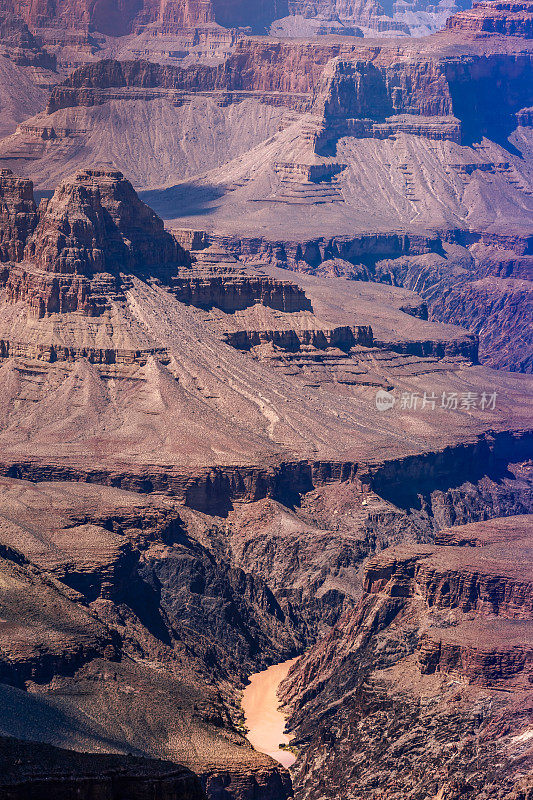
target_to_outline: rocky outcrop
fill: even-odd
[[[4,190],[4,223],[1,227],[4,259],[21,262],[4,270],[3,278],[8,298],[15,303],[21,300],[29,305],[36,316],[79,311],[90,316],[100,315],[111,300],[123,300],[128,274],[147,275],[163,281],[180,302],[202,308],[217,307],[229,313],[258,303],[288,313],[312,309],[310,301],[294,283],[245,274],[234,269],[226,276],[201,267],[190,269],[190,257],[150,208],[140,201],[132,186],[118,170],[85,170],[60,185],[50,200],[35,210],[31,181],[15,179],[9,171],[2,177]],[[105,356],[89,349],[86,354],[94,361],[110,362],[111,356]],[[10,341],[3,344],[4,354],[17,351],[18,343]],[[55,357],[69,357],[63,347],[54,348]]]
[[[235,52],[218,67],[196,66],[185,69],[139,61],[103,61],[80,68],[52,92],[48,108],[50,114],[62,108],[102,104],[116,96],[124,99],[138,97],[139,90],[155,90],[178,93],[205,92],[224,93],[226,100],[237,99],[240,92],[273,93],[268,102],[283,103],[297,110],[314,109],[323,121],[316,135],[318,148],[323,148],[341,136],[387,136],[387,129],[373,128],[369,122],[387,123],[392,132],[418,124],[421,135],[457,140],[460,132],[463,141],[480,141],[483,135],[510,133],[516,125],[516,114],[531,105],[531,55],[527,52],[512,53],[475,51],[455,52],[452,57],[445,47],[421,47],[415,59],[409,49],[397,51],[384,45],[376,50],[346,43],[314,46],[242,39],[238,43]],[[497,91],[499,114],[495,116],[492,93]],[[494,75],[499,81],[494,89]]]
[[[298,99],[298,95],[309,93],[317,85],[324,67],[330,59],[342,54],[349,55],[354,49],[349,43],[329,44],[311,48],[306,44],[293,45],[288,43],[265,40],[243,39],[237,42],[234,52],[221,65],[214,67],[201,65],[185,68],[157,64],[141,60],[127,61],[106,60],[83,66],[71,74],[64,83],[53,89],[48,107],[50,113],[59,109],[79,105],[93,105],[106,101],[106,89],[160,89],[191,92],[220,91],[227,93],[226,100],[231,101],[232,93],[246,91],[281,93],[278,101],[287,104]]]
[[[177,0],[173,2],[162,2],[158,0],[145,0],[141,2],[112,2],[105,5],[92,4],[86,1],[61,0],[52,7],[44,5],[28,6],[18,0],[3,0],[1,10],[22,17],[30,27],[55,28],[78,31],[91,30],[113,37],[142,32],[148,25],[164,34],[170,34],[212,23],[228,27],[247,27],[263,33],[276,16],[286,16],[288,6],[282,2],[272,6],[259,0],[250,5],[237,0],[230,4],[217,2],[202,3],[197,0]]]
[[[42,271],[64,274],[77,274],[91,277],[97,273],[133,272],[186,263],[184,252],[170,234],[165,231],[163,223],[151,209],[141,202],[130,184],[119,171],[111,170],[87,169],[76,174],[73,179],[66,180],[57,188],[52,198],[40,211],[40,219],[34,235],[26,247],[25,258]]]
[[[45,70],[56,70],[56,57],[43,49],[40,40],[32,34],[23,20],[10,14],[0,14],[0,53],[18,66],[27,67],[33,67]]]
[[[439,239],[433,234],[402,233],[372,233],[353,236],[313,237],[306,240],[292,240],[274,241],[266,237],[227,236],[215,233],[209,235],[209,240],[215,242],[236,257],[245,262],[266,261],[282,267],[311,272],[320,267],[324,261],[336,259],[353,262],[360,262],[392,258],[407,254],[417,255],[424,254],[440,249]]]
[[[283,282],[257,276],[232,275],[216,276],[200,276],[193,274],[187,277],[183,274],[171,280],[171,291],[180,302],[206,309],[216,307],[229,313],[242,309],[257,303],[288,313],[312,309],[311,302],[299,287],[287,281]]]
[[[57,674],[72,674],[84,664],[103,653],[112,658],[118,657],[119,637],[80,603],[80,596],[49,576],[44,575],[16,551],[2,544],[0,556],[3,586],[10,587],[10,592],[5,591],[0,601],[4,623],[0,641],[0,683],[22,688],[27,680],[45,684]]]
[[[515,36],[529,39],[533,38],[533,9],[530,2],[526,0],[522,2],[501,2],[493,0],[483,0],[474,3],[472,8],[451,16],[446,22],[446,29],[479,36],[497,34],[505,36]]]
[[[480,335],[480,340],[484,353],[484,361],[494,367],[529,373],[533,372],[533,340],[530,327],[526,321],[533,312],[533,289],[530,281],[490,277],[467,283],[464,287],[453,289],[449,294],[440,296],[432,306],[432,313],[438,318],[455,324],[459,324]]]
[[[0,174],[0,262],[21,261],[23,257],[25,243],[35,230],[38,220],[38,216],[33,194],[33,185],[31,181],[26,179],[17,177],[8,169],[1,169]]]
[[[528,237],[505,238],[476,233],[468,234],[458,232],[449,238],[468,246],[464,250],[444,242],[443,253],[430,259],[414,258],[385,259],[376,262],[374,270],[367,270],[366,279],[378,280],[409,288],[416,286],[417,291],[426,301],[432,318],[463,326],[479,337],[479,357],[482,362],[496,368],[528,373],[532,371],[533,348],[529,327],[526,322],[530,315],[531,303],[531,246]]]
[[[7,295],[12,302],[25,301],[38,317],[55,312],[63,313],[78,311],[93,316],[101,313],[110,299],[122,296],[122,273],[146,273],[164,275],[175,272],[179,264],[188,264],[188,256],[172,236],[164,230],[163,222],[137,196],[131,185],[117,170],[85,170],[60,185],[51,200],[41,204],[36,215],[31,181],[18,181],[9,174],[4,176],[6,210],[2,236],[10,241],[4,255],[18,262],[3,273]],[[21,207],[25,202],[27,210],[21,214]],[[24,238],[26,243],[21,253]]]
[[[245,330],[228,333],[225,338],[231,346],[244,350],[248,350],[266,343],[272,343],[277,348],[291,352],[307,347],[322,350],[332,347],[347,351],[355,345],[372,346],[374,342],[372,331],[369,327],[361,326],[357,328],[341,327],[330,330],[287,330],[281,331],[271,330],[251,331]]]
[[[487,686],[500,684],[509,686],[517,679],[533,674],[533,649],[531,645],[520,640],[517,636],[516,626],[499,624],[495,625],[480,625],[480,637],[486,637],[486,642],[468,641],[468,628],[463,630],[459,628],[451,632],[446,629],[436,629],[420,636],[418,658],[421,674],[432,674],[437,672],[467,681],[471,685]],[[499,637],[503,638],[505,642],[499,643]],[[460,640],[462,634],[466,639]]]
[[[353,797],[381,798],[383,775],[387,775],[387,795],[393,798],[439,796],[454,798],[506,798],[531,764],[531,752],[519,744],[527,739],[531,699],[530,678],[532,651],[531,608],[532,573],[530,568],[531,526],[529,518],[517,517],[491,522],[486,530],[482,522],[454,530],[454,546],[432,545],[386,549],[367,563],[364,579],[365,592],[357,608],[343,616],[331,633],[294,666],[283,686],[283,696],[293,707],[291,722],[301,754],[296,766],[296,791],[302,798],[335,797],[348,779]],[[515,585],[505,599],[500,590],[507,579]],[[505,726],[496,745],[492,736],[505,719]],[[478,536],[481,546],[459,544]],[[517,573],[516,562],[524,565]],[[457,594],[459,583],[465,588]],[[523,613],[523,623],[516,620]]]
[[[512,574],[512,566],[497,561],[490,551],[481,553],[476,547],[473,551],[437,549],[428,548],[417,551],[393,550],[369,560],[366,566],[363,587],[368,594],[386,593],[391,597],[421,597],[431,609],[459,609],[464,612],[485,616],[497,615],[504,619],[530,619],[533,612],[532,586],[529,575]],[[521,522],[527,529],[528,517]],[[483,563],[480,571],[479,558]]]

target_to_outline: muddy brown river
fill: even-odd
[[[285,717],[279,708],[280,701],[277,695],[277,689],[288,673],[290,667],[298,659],[294,658],[290,660],[274,665],[263,671],[250,676],[250,682],[243,692],[242,705],[248,730],[247,738],[256,750],[269,755],[286,767],[290,767],[296,760],[294,755],[288,750],[280,749],[280,744],[288,744],[291,737],[284,733],[285,723]]]

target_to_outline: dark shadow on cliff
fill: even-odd
[[[108,750],[118,752],[126,750],[124,743],[111,736],[107,735],[104,728],[91,721],[87,724],[82,711],[81,713],[72,712],[68,707],[62,708],[63,698],[68,696],[68,692],[64,695],[60,692],[49,697],[29,693],[6,684],[0,684],[0,702],[2,709],[2,718],[0,722],[0,735],[64,746],[76,746],[80,740],[86,746],[93,747],[98,744],[104,752]],[[146,754],[128,743],[127,749],[131,754],[142,756]]]
[[[166,189],[142,191],[138,193],[141,199],[148,205],[163,219],[173,219],[182,216],[208,215],[217,210],[217,205],[210,205],[216,200],[224,196],[226,192],[222,187],[195,183],[181,183]]]
[[[418,478],[414,481],[412,470],[417,457],[403,461],[404,480],[401,474],[394,479],[385,469],[382,475],[377,474],[373,481],[373,489],[379,496],[400,508],[407,510],[423,509],[430,503],[432,492],[446,493],[468,484],[476,484],[486,478],[499,485],[517,479],[512,466],[531,457],[532,438],[528,435],[514,441],[512,436],[502,436],[493,451],[485,440],[477,449],[465,446],[461,457],[457,459],[453,457],[453,448],[440,454],[439,462],[432,465],[429,457],[424,458],[426,470],[418,470]],[[512,513],[527,513],[527,510],[516,510]],[[447,465],[447,454],[451,462]]]
[[[521,157],[520,151],[508,140],[517,126],[517,112],[533,103],[533,82],[525,76],[522,82],[513,81],[505,74],[493,74],[487,71],[487,74],[473,74],[464,73],[448,76],[448,82],[454,115],[461,120],[462,144],[470,146],[481,142],[484,136],[498,144],[512,154]]]

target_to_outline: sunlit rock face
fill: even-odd
[[[449,18],[446,23],[447,30],[459,30],[467,35],[475,35],[480,36],[494,34],[522,37],[526,39],[533,39],[533,6],[531,2],[496,2],[492,0],[485,0],[481,2],[474,2],[472,9],[466,10]]]
[[[57,312],[80,311],[92,315],[100,313],[105,306],[107,295],[113,296],[120,292],[121,274],[140,272],[175,271],[178,265],[188,263],[185,252],[165,229],[162,222],[138,197],[130,184],[118,170],[84,170],[62,183],[48,202],[44,201],[36,212],[30,182],[13,179],[11,175],[2,175],[7,216],[3,234],[10,242],[4,248],[5,255],[17,262],[4,275],[7,293],[12,302],[26,301],[37,316]],[[12,207],[25,204],[23,213],[15,213],[16,229],[9,222],[9,202]],[[26,244],[21,255],[22,240],[26,233]],[[27,236],[33,226],[32,236]]]

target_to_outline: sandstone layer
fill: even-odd
[[[291,723],[306,754],[297,777],[298,797],[337,797],[342,785],[347,797],[384,797],[380,777],[386,773],[388,797],[510,797],[531,769],[530,729],[531,699],[530,678],[531,660],[531,526],[529,517],[514,517],[490,523],[476,523],[442,532],[435,545],[387,549],[367,562],[364,575],[364,593],[358,606],[339,621],[331,633],[295,665],[284,685],[284,698],[297,705]]]
[[[146,187],[146,171],[138,166],[147,158],[162,183],[172,183],[173,161],[146,138],[146,107],[151,106],[161,130],[172,131],[172,147],[185,174],[178,184],[150,191],[144,198],[175,227],[206,233],[244,262],[267,258],[276,266],[324,271],[333,258],[349,262],[340,271],[348,278],[391,282],[422,293],[434,318],[464,325],[481,337],[481,360],[493,367],[531,371],[530,306],[532,185],[531,180],[531,49],[527,35],[503,36],[495,29],[480,37],[465,41],[458,25],[412,46],[337,38],[320,44],[240,39],[233,54],[218,65],[183,68],[146,62],[107,60],[81,68],[53,91],[47,113],[37,117],[0,145],[5,162],[41,172],[41,186],[63,172],[66,159],[79,163],[110,149],[116,161],[134,169],[134,183]],[[186,129],[195,115],[204,113],[222,136],[222,146],[213,153],[210,134],[190,141]],[[142,125],[135,149],[117,146],[115,131],[134,125],[137,116]],[[239,143],[227,139],[231,125],[218,126],[221,106],[242,132]],[[508,20],[521,20],[521,10],[513,5],[504,10]],[[100,135],[100,124],[112,126],[109,138]],[[215,168],[199,175],[201,160]],[[518,324],[519,334],[507,335]]]

